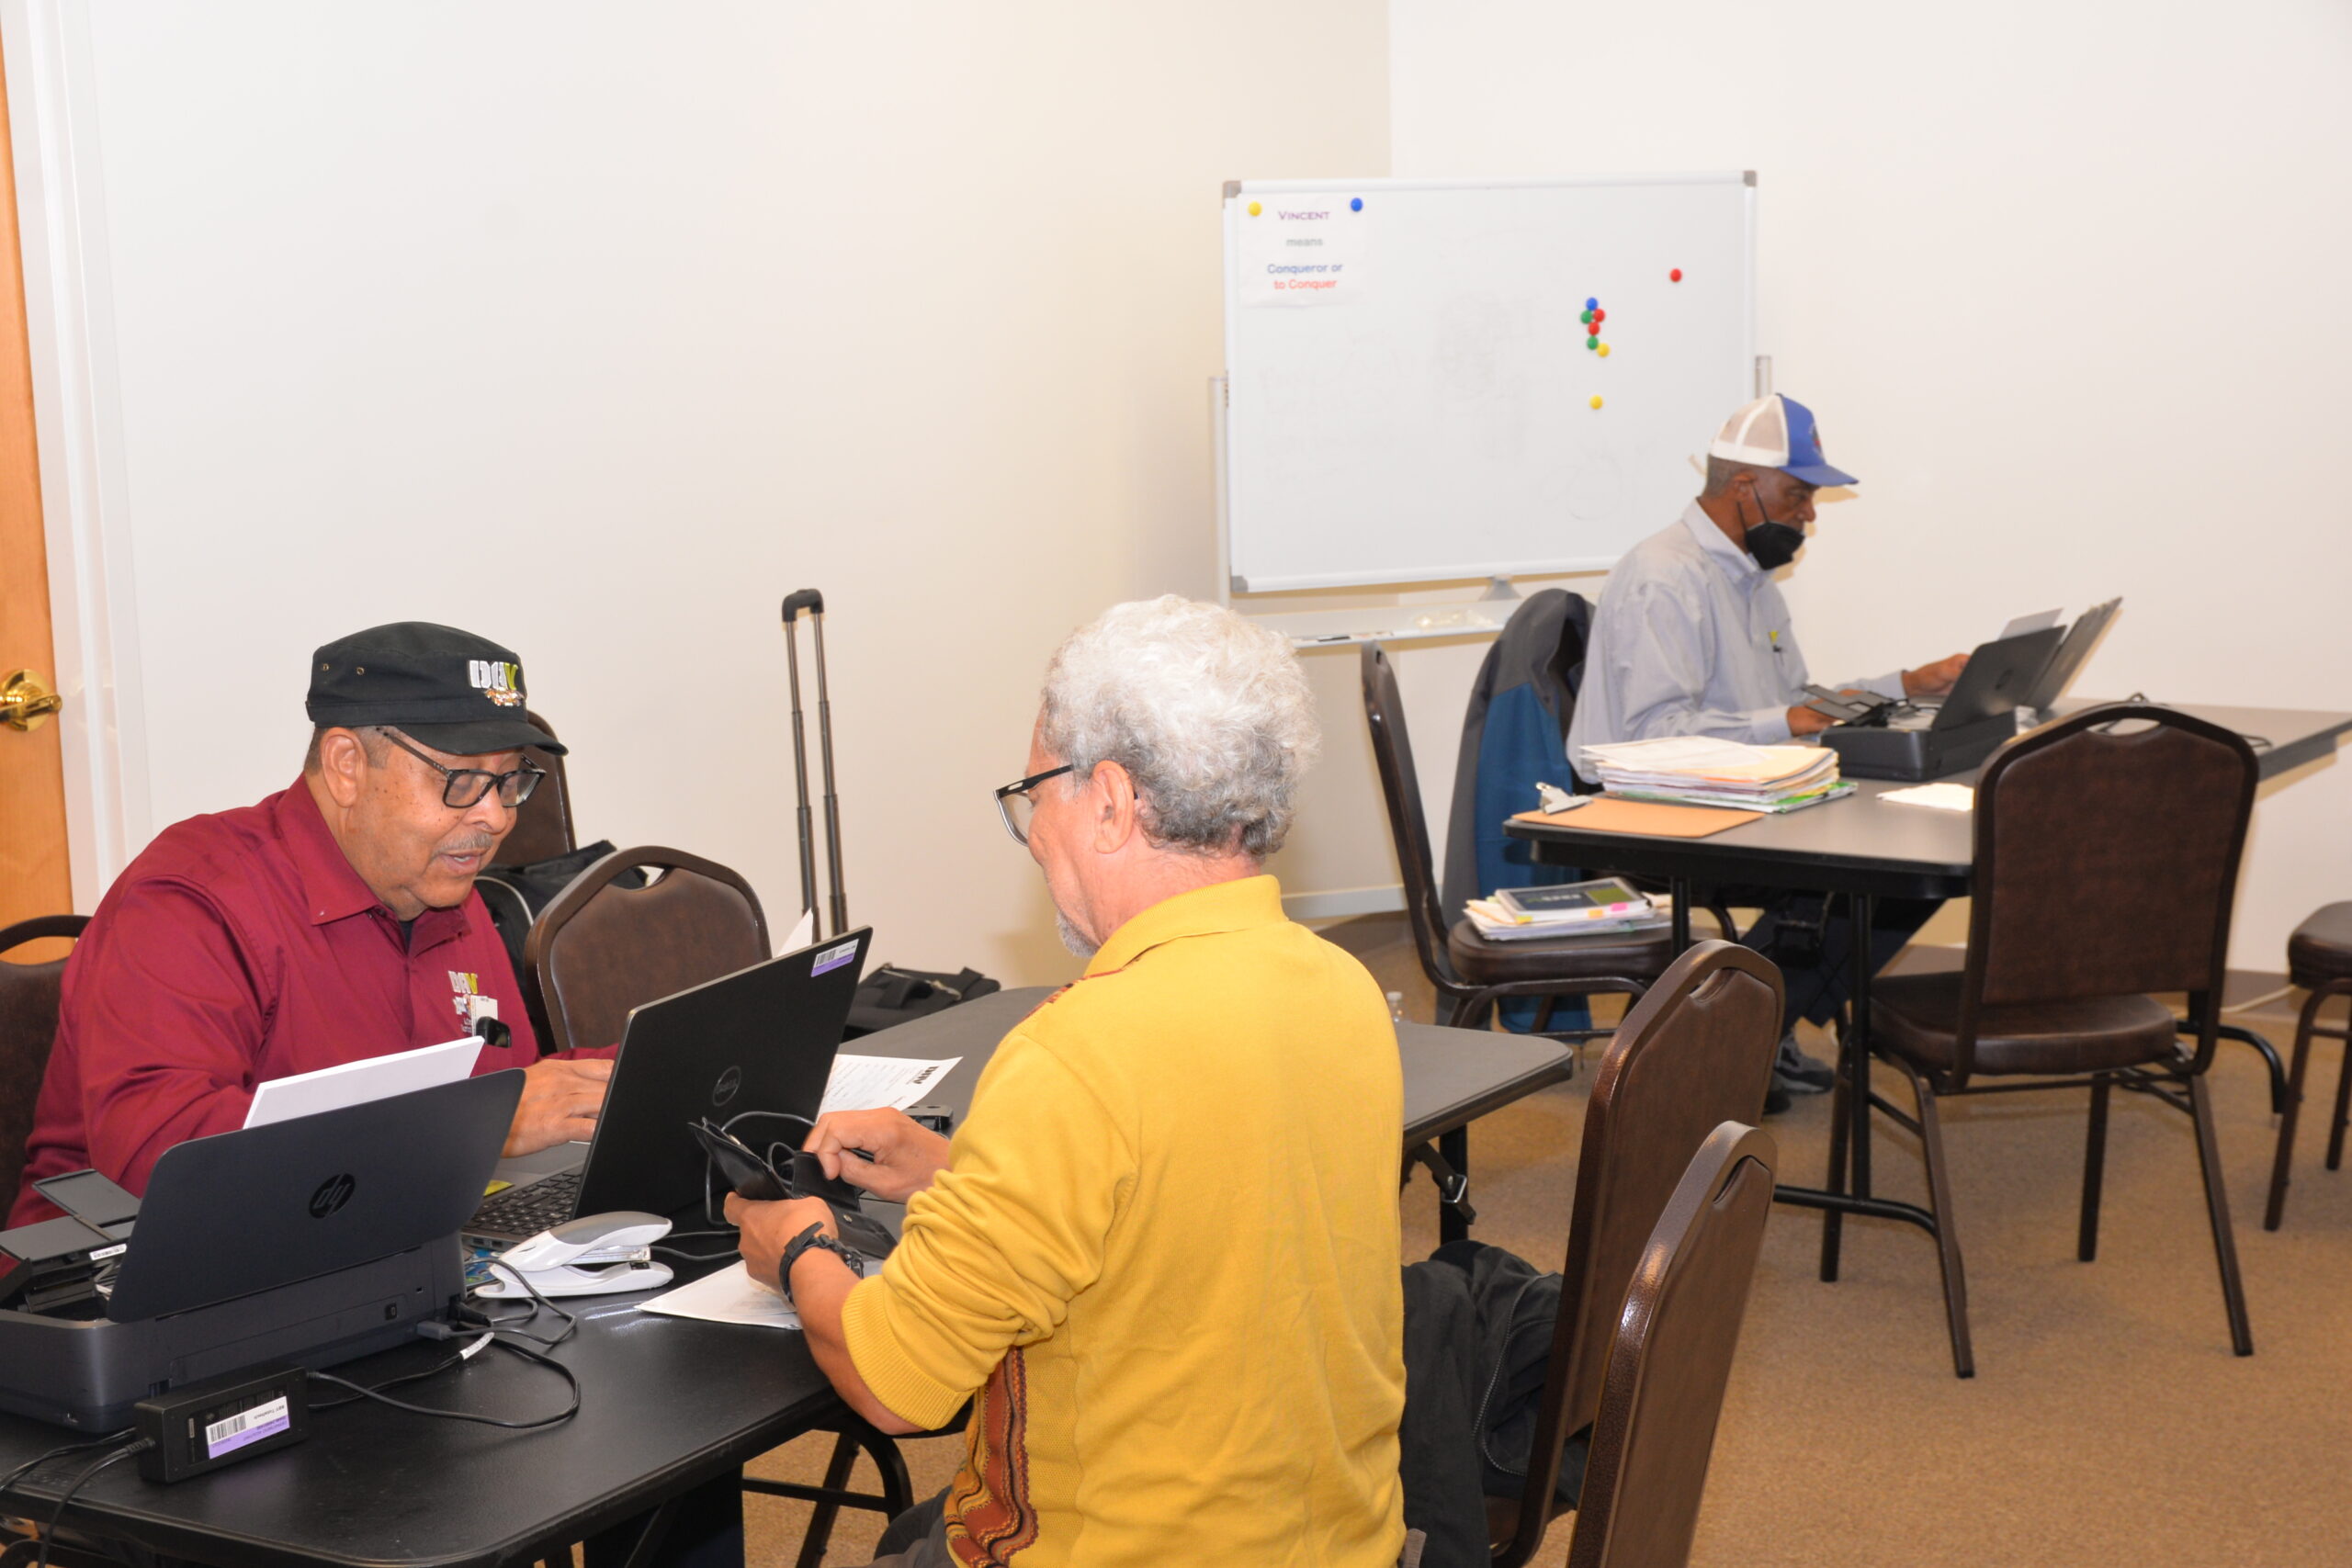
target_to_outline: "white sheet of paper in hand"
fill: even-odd
[[[798,1330],[801,1325],[796,1311],[781,1293],[752,1279],[745,1264],[740,1261],[693,1282],[639,1303],[639,1311],[697,1320]]]
[[[904,1110],[922,1101],[960,1064],[961,1056],[940,1060],[909,1059],[842,1055],[836,1056],[819,1113],[881,1108]]]
[[[257,1087],[243,1126],[252,1128],[458,1081],[471,1074],[483,1041],[469,1035],[457,1040],[266,1081]]]

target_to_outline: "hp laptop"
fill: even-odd
[[[107,1304],[107,1316],[117,1324],[156,1318],[253,1295],[452,1238],[461,1230],[495,1168],[523,1086],[523,1074],[510,1070],[175,1145],[157,1161]]]
[[[813,1119],[820,1104],[870,940],[871,928],[863,928],[638,1008],[629,1013],[595,1133],[582,1157],[571,1166],[491,1196],[463,1226],[467,1239],[502,1247],[580,1215],[628,1210],[671,1216],[701,1204],[707,1159],[686,1129],[706,1117],[721,1122],[750,1110]],[[770,1122],[781,1130],[761,1139],[797,1145],[808,1128]]]
[[[2086,660],[2117,615],[2122,602],[2120,596],[2087,609],[2068,631],[2022,704],[2046,716]]]
[[[1838,725],[1822,733],[1821,741],[1839,752],[1841,773],[1857,777],[1904,780],[1933,779],[1973,768],[2016,731],[2015,712],[2050,662],[2064,634],[2055,626],[1984,644],[1975,650],[1952,690],[1932,712],[1915,712],[1890,720],[1883,727]]]

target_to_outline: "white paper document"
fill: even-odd
[[[247,1129],[458,1081],[471,1075],[483,1043],[479,1037],[469,1037],[266,1081],[257,1087],[243,1126]]]
[[[813,908],[804,911],[784,943],[777,951],[784,953],[794,953],[815,942],[815,912]]]
[[[797,1330],[801,1325],[796,1312],[782,1293],[752,1280],[745,1264],[740,1261],[694,1282],[639,1303],[639,1311],[705,1321]]]
[[[2015,618],[2008,622],[1999,636],[2001,640],[2049,628],[2057,625],[2061,614],[2060,610],[2053,609]]]
[[[1973,811],[1973,786],[1939,782],[1886,792],[1878,798],[1884,801],[1960,812]]]
[[[923,1100],[960,1064],[961,1056],[941,1060],[889,1058],[843,1054],[836,1056],[819,1113],[881,1108],[904,1110]]]

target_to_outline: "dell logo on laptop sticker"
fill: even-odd
[[[356,1186],[355,1179],[347,1173],[329,1178],[317,1188],[309,1200],[308,1209],[312,1218],[324,1219],[343,1208],[353,1195]]]
[[[722,1107],[730,1101],[740,1091],[743,1077],[739,1066],[730,1066],[722,1073],[715,1084],[712,1093],[713,1105]]]

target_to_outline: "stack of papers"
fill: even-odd
[[[1885,801],[1960,812],[1973,811],[1973,791],[1971,785],[1937,783],[1885,792],[1878,797]]]
[[[1670,737],[1586,747],[1581,758],[1610,795],[1632,799],[1779,813],[1803,808],[1851,792],[1854,784],[1839,778],[1838,753],[1826,748],[1793,745],[1760,746],[1702,737]]]
[[[1504,942],[1581,936],[1603,936],[1665,927],[1670,920],[1670,900],[1663,896],[1645,896],[1618,879],[1605,879],[1584,883],[1500,890],[1489,898],[1469,900],[1464,911],[1482,939]]]

